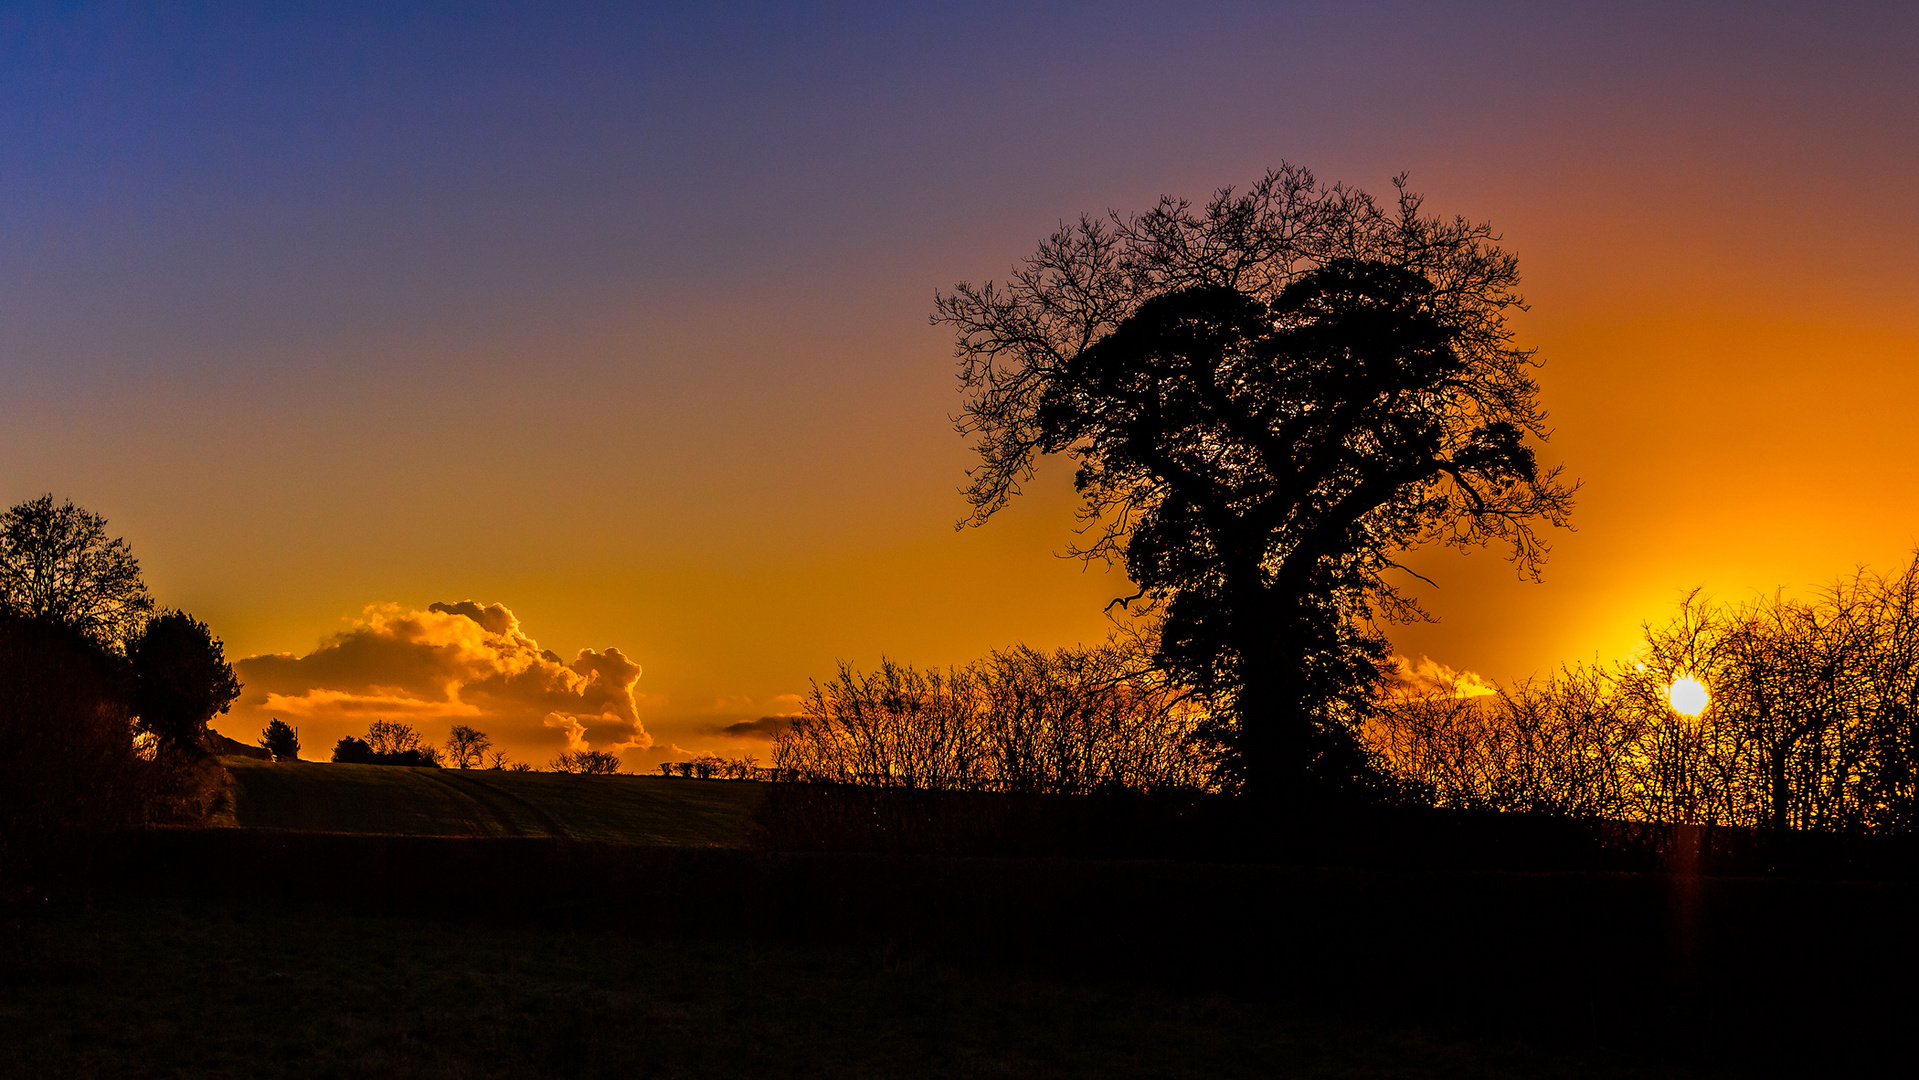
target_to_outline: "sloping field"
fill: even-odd
[[[764,795],[764,784],[632,776],[597,776],[301,762],[271,763],[240,758],[224,758],[233,779],[234,820],[240,827],[322,832],[426,836],[536,836],[636,845],[741,846],[749,813]]]

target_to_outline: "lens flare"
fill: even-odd
[[[1675,712],[1688,717],[1697,717],[1707,708],[1709,697],[1706,687],[1698,681],[1688,676],[1675,680],[1668,689],[1668,701]]]

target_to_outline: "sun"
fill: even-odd
[[[1676,713],[1689,717],[1696,717],[1704,711],[1709,701],[1709,696],[1705,686],[1691,676],[1684,676],[1674,681],[1669,688],[1667,695],[1669,703]]]

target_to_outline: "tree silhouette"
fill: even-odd
[[[276,761],[297,761],[300,747],[297,729],[274,717],[262,732],[258,745],[267,750]]]
[[[1169,198],[1143,217],[1062,228],[1002,286],[963,286],[941,298],[935,319],[956,327],[968,404],[959,425],[982,455],[967,492],[979,524],[1016,495],[1042,453],[1077,457],[1085,558],[1120,558],[1161,626],[1157,661],[1221,705],[1225,770],[1248,791],[1275,798],[1378,781],[1356,735],[1386,649],[1374,619],[1424,617],[1388,578],[1403,550],[1433,542],[1465,546],[1503,540],[1524,571],[1535,574],[1545,552],[1536,523],[1565,524],[1572,490],[1538,465],[1530,443],[1546,437],[1527,352],[1513,348],[1501,313],[1518,302],[1516,261],[1497,248],[1487,226],[1422,218],[1419,198],[1400,188],[1396,214],[1351,189],[1320,187],[1309,173],[1283,166],[1242,197],[1223,190],[1201,211]]]
[[[23,616],[73,628],[117,650],[143,628],[154,607],[127,541],[107,537],[104,519],[67,502],[56,507],[50,494],[16,506],[0,516],[0,605]]]
[[[224,657],[222,644],[205,625],[184,612],[168,611],[152,618],[128,646],[127,653],[134,676],[134,705],[140,729],[154,734],[167,748],[192,755],[203,753],[207,726],[212,717],[227,710],[242,688]]]
[[[555,772],[595,775],[613,775],[620,772],[621,763],[617,754],[607,751],[583,749],[563,752],[549,763],[549,768]]]
[[[459,769],[482,768],[487,760],[487,753],[491,746],[490,738],[475,728],[463,725],[452,725],[446,747],[447,758]]]
[[[392,765],[437,768],[441,764],[439,750],[425,743],[415,728],[402,722],[378,720],[371,722],[365,739],[349,736],[342,737],[335,746],[331,760],[337,763]]]

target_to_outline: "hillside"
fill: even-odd
[[[748,815],[765,793],[761,784],[632,776],[596,776],[300,762],[276,764],[230,756],[222,760],[233,777],[234,822],[241,827],[324,832],[456,836],[542,836],[638,845],[741,846]]]

